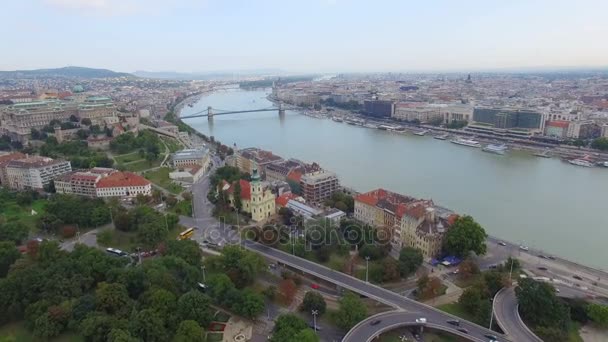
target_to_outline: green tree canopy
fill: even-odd
[[[200,342],[204,340],[204,331],[201,327],[196,321],[192,320],[185,320],[180,323],[177,331],[173,340],[173,342]]]
[[[520,279],[518,286],[515,290],[519,305],[519,310],[523,319],[534,326],[553,328],[557,328],[565,331],[570,321],[570,316],[568,308],[555,294],[555,289],[549,284],[533,280],[529,278]]]
[[[326,310],[326,303],[323,297],[319,292],[313,291],[308,291],[305,295],[303,300],[300,306],[300,310],[305,312],[310,313],[315,309],[319,315],[323,315]]]
[[[486,252],[486,242],[487,234],[484,228],[479,225],[471,216],[466,215],[458,218],[454,223],[447,231],[445,239],[445,251],[449,254],[464,257],[468,256],[471,251],[479,255],[484,255]]]
[[[402,277],[407,277],[415,272],[421,266],[423,261],[423,257],[422,252],[418,249],[410,247],[405,247],[401,249],[399,256],[399,270]]]
[[[339,301],[339,308],[335,316],[337,326],[347,331],[360,321],[367,317],[367,309],[365,305],[358,296],[348,291]]]

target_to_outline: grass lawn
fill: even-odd
[[[190,200],[184,200],[180,201],[174,206],[169,209],[169,211],[179,215],[189,216],[192,217],[192,201]]]
[[[119,164],[124,166],[126,170],[134,172],[138,172],[160,166],[160,164],[164,158],[164,155],[161,155],[158,160],[154,161],[151,163],[146,160],[142,160],[127,164]]]
[[[219,342],[223,340],[223,333],[214,333],[208,332],[206,341],[209,342]]]
[[[97,241],[101,246],[106,247],[110,247],[117,248],[124,251],[129,252],[134,251],[137,246],[136,237],[136,232],[123,232],[119,230],[113,229],[109,229],[102,232],[98,233],[97,237]]]
[[[181,185],[177,184],[169,178],[169,174],[172,170],[169,168],[163,167],[152,171],[148,171],[144,173],[144,177],[154,183],[161,187],[166,189],[172,193],[177,194],[181,193],[185,189]]]
[[[453,315],[469,321],[476,322],[474,317],[464,310],[460,304],[456,303],[452,303],[448,304],[445,304],[437,307],[437,309],[439,309],[445,312],[449,313]]]
[[[125,154],[116,156],[113,156],[117,163],[122,164],[145,159],[140,156],[138,152],[133,152]]]
[[[8,337],[7,341],[24,342],[37,342],[41,340],[33,336],[33,334],[25,328],[23,322],[19,322],[17,323],[11,323],[0,327],[0,337]],[[83,338],[71,332],[67,332],[49,341],[56,342],[82,342],[85,340]]]
[[[31,206],[25,206],[23,207],[14,202],[9,202],[0,208],[0,216],[4,217],[7,221],[12,220],[17,220],[26,224],[32,228],[34,228],[37,218],[41,216],[45,212],[45,208],[48,201],[43,199],[39,199],[34,201]],[[34,209],[37,213],[37,215],[31,215],[31,210]]]
[[[580,328],[581,328],[580,324],[576,322],[572,322],[569,326],[569,342],[582,342],[584,341],[580,335]]]
[[[161,139],[166,145],[171,153],[173,153],[182,149],[183,149],[183,146],[176,140],[172,138],[162,137]]]
[[[333,255],[332,253],[328,262],[324,263],[324,265],[334,270],[342,272],[347,261],[348,256],[340,255],[333,253]]]

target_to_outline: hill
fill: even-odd
[[[24,70],[6,71],[0,71],[0,78],[30,78],[49,77],[82,78],[102,78],[125,77],[134,77],[132,74],[116,72],[106,69],[100,69],[72,66],[68,66],[68,67],[45,69]]]

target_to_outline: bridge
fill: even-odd
[[[235,110],[226,110],[213,108],[209,105],[206,110],[201,111],[188,115],[179,117],[182,119],[188,119],[202,117],[206,117],[211,121],[215,115],[226,115],[244,113],[267,112],[274,111],[278,111],[279,116],[285,115],[285,109],[295,109],[295,107],[284,108],[286,107],[280,102],[278,107],[273,107],[257,109]]]

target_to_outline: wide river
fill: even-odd
[[[278,112],[262,112],[215,116],[212,124],[205,118],[187,119],[187,123],[202,133],[212,136],[231,147],[235,142],[238,148],[257,147],[269,150],[285,158],[296,158],[309,162],[316,161],[323,167],[338,174],[342,184],[362,191],[383,188],[420,198],[432,198],[435,203],[463,214],[470,214],[492,235],[535,248],[595,267],[608,270],[608,169],[577,167],[555,159],[540,158],[521,152],[510,152],[506,157],[483,152],[479,149],[460,146],[428,137],[401,134],[338,123],[328,119],[318,119],[288,111],[283,119],[279,119]],[[258,109],[271,107],[272,103],[266,99],[269,91],[223,90],[204,97],[191,107],[184,106],[182,116],[205,110],[208,106],[228,110]]]

